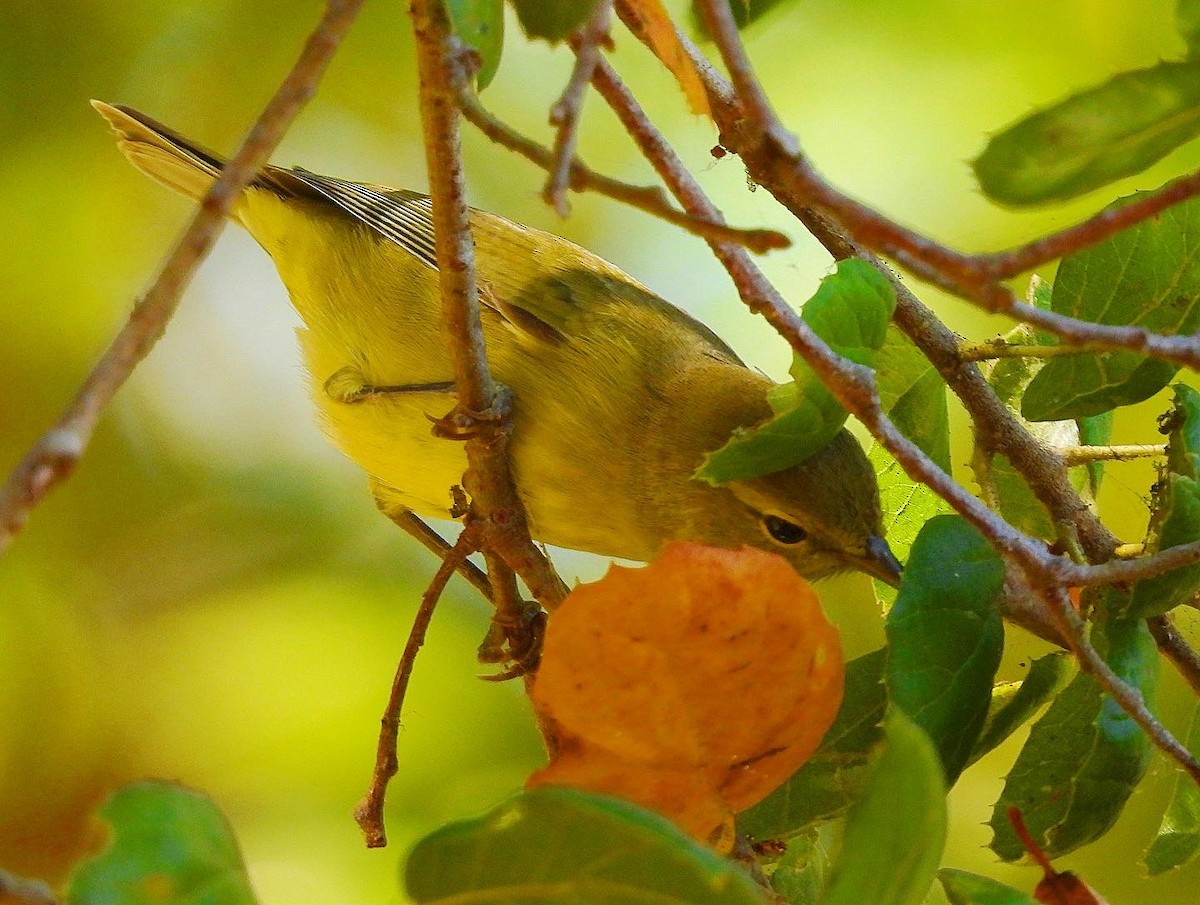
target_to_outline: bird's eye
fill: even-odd
[[[769,515],[764,518],[763,524],[770,536],[781,544],[790,545],[798,544],[807,538],[807,533],[803,528],[796,524],[774,515]]]

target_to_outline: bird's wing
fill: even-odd
[[[585,333],[598,317],[602,306],[612,308],[614,320],[641,315],[657,315],[677,326],[686,326],[713,356],[741,364],[735,353],[711,330],[651,292],[610,263],[565,239],[515,224],[484,212],[473,210],[473,229],[488,238],[480,241],[480,301],[521,334],[536,341],[556,344]],[[430,197],[414,191],[381,187],[315,174],[298,167],[286,172],[432,269],[437,269]],[[493,260],[488,268],[488,257],[502,259],[502,267]]]
[[[406,190],[385,189],[364,184],[316,174],[297,167],[289,170],[293,176],[383,236],[407,251],[431,269],[437,269],[431,204],[429,196]]]

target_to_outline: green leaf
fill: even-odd
[[[222,814],[206,796],[178,786],[157,782],[139,782],[119,789],[99,813],[114,828],[111,846],[99,856],[83,864],[71,879],[68,900],[72,905],[164,905],[252,905],[256,902],[232,831]]]
[[[927,736],[899,710],[891,709],[884,722],[886,741],[883,753],[870,776],[863,795],[850,809],[843,834],[840,855],[835,862],[822,905],[920,905],[932,882],[945,844],[947,820],[944,780],[936,751]]]
[[[818,905],[822,896],[829,867],[829,856],[817,830],[813,829],[788,840],[786,852],[774,866],[768,869],[768,875],[773,891],[782,897],[790,905]]]
[[[869,448],[868,457],[876,473],[884,519],[884,528],[889,546],[900,561],[904,563],[921,528],[934,516],[951,512],[949,505],[926,485],[912,480],[884,448],[876,443]],[[886,609],[896,597],[895,589],[876,580],[874,584],[876,595]]]
[[[876,377],[881,406],[898,428],[944,470],[949,472],[951,468],[948,408],[946,398],[946,384],[932,364],[895,324],[889,324],[883,345],[875,359]]]
[[[1024,118],[993,137],[973,166],[984,193],[999,203],[1021,206],[1071,198],[1139,172],[1200,133],[1200,65],[1185,63],[1161,63],[1151,68],[1121,73],[1102,85],[1080,92],[1053,106]]]
[[[1032,896],[989,878],[955,869],[942,869],[937,872],[937,877],[942,885],[950,905],[1039,905]]]
[[[1200,323],[1200,199],[1182,203],[1117,234],[1106,241],[1063,259],[1053,289],[1053,311],[1079,319],[1107,325],[1131,325],[1166,334],[1192,333]],[[1126,351],[1105,351],[1049,359],[1028,387],[1022,402],[1023,417],[1035,421],[1075,419],[1101,414],[1115,407],[1144,401],[1167,385],[1179,366]]]
[[[885,651],[879,650],[855,659],[846,664],[843,698],[837,717],[814,754],[788,781],[761,802],[737,816],[737,831],[754,839],[789,839],[802,833],[814,825],[842,814],[860,794],[869,772],[868,766],[883,740],[883,732],[880,726],[886,707],[886,694],[882,683]]]
[[[565,788],[544,788],[522,793],[479,818],[457,822],[437,830],[416,844],[405,867],[406,892],[416,902],[469,901],[499,905],[527,905],[534,902],[571,902],[580,905],[661,905],[667,901],[705,905],[765,905],[764,893],[742,870],[694,841],[666,819],[621,800]]]
[[[1026,722],[1043,706],[1062,690],[1071,674],[1072,658],[1064,653],[1055,651],[1034,661],[1023,681],[998,685],[993,689],[991,702],[983,728],[968,761],[969,766],[1001,744]]]
[[[1181,475],[1170,474],[1164,483],[1160,480],[1153,521],[1161,524],[1147,545],[1147,552],[1156,552],[1200,540],[1200,482]],[[1200,590],[1200,562],[1170,571],[1154,577],[1140,580],[1133,585],[1124,614],[1140,618],[1156,616],[1192,600]]]
[[[1166,422],[1166,429],[1170,432],[1167,453],[1168,467],[1171,472],[1194,479],[1200,479],[1200,393],[1188,385],[1180,383],[1174,386],[1174,409]]]
[[[1051,858],[1058,857],[1100,837],[1112,826],[1149,765],[1151,753],[1149,741],[1133,720],[1102,692],[1089,674],[1079,673],[1034,726],[1008,777],[990,822],[995,835],[990,846],[1003,860],[1018,860],[1025,852],[1007,817],[1008,807],[1018,806],[1031,833]],[[1139,690],[1148,704],[1152,704],[1157,677],[1157,650],[1144,621],[1110,619],[1095,626],[1091,641],[1120,678]]]
[[[941,515],[929,521],[918,535],[904,570],[899,595],[887,618],[888,653],[886,675],[889,699],[927,733],[939,753],[948,784],[953,784],[966,764],[987,716],[995,674],[1003,651],[1004,631],[997,603],[1005,580],[1005,565],[978,530],[956,515]]]
[[[1157,875],[1187,863],[1200,851],[1200,790],[1193,779],[1179,770],[1172,796],[1156,836],[1146,854],[1145,865],[1150,875]],[[1193,756],[1200,756],[1200,707],[1194,711],[1186,745]]]
[[[1087,446],[1103,446],[1109,444],[1111,440],[1114,417],[1112,410],[1102,414],[1078,418],[1077,423],[1079,435],[1079,444]],[[1096,461],[1084,465],[1088,475],[1088,490],[1093,500],[1099,493],[1104,473],[1104,461]]]
[[[826,446],[843,427],[847,413],[802,358],[796,355],[791,368],[794,383],[777,388],[769,399],[776,416],[759,427],[737,432],[725,446],[707,455],[695,478],[717,484],[751,479],[796,465]],[[860,364],[871,366],[885,339],[887,326],[895,306],[894,288],[886,278],[864,261],[852,259],[839,262],[836,272],[823,280],[816,294],[803,306],[802,318],[838,354]]]
[[[1175,17],[1177,31],[1187,44],[1190,56],[1200,42],[1200,0],[1177,0]]]
[[[511,0],[522,28],[528,37],[545,39],[553,44],[565,39],[577,28],[586,22],[597,4],[597,0]]]
[[[1182,383],[1174,386],[1175,407],[1164,423],[1170,433],[1167,449],[1169,475],[1157,483],[1146,545],[1146,552],[1154,553],[1200,539],[1200,403],[1200,393]],[[1192,600],[1200,590],[1200,563],[1135,582],[1129,593],[1123,614],[1146,618],[1158,615]]]
[[[447,0],[447,7],[453,32],[461,41],[479,53],[481,62],[480,67],[476,74],[476,87],[481,91],[489,85],[499,67],[504,41],[504,15],[503,0]]]
[[[705,461],[694,477],[715,485],[752,478],[775,472],[799,463],[821,449],[831,441],[845,422],[846,412],[828,392],[803,395],[795,382],[772,389],[768,399],[776,416],[758,427],[735,432],[733,438],[719,449],[706,455]]]
[[[915,345],[894,325],[889,324],[883,346],[876,358],[876,377],[881,406],[900,430],[922,449],[935,463],[948,472],[951,468],[949,426],[945,384],[936,370]],[[950,511],[948,505],[925,485],[912,481],[885,449],[874,442],[867,453],[877,475],[888,543],[899,560],[904,560],[920,528],[935,514]],[[876,596],[887,605],[895,598],[895,589],[875,580]]]

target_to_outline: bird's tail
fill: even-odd
[[[118,147],[134,166],[157,181],[178,192],[195,200],[203,198],[224,165],[224,159],[184,138],[151,118],[131,108],[93,100],[92,105],[108,122],[118,137]]]

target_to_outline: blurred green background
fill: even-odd
[[[369,775],[379,714],[413,609],[434,562],[374,512],[361,475],[322,440],[303,392],[291,311],[270,263],[247,236],[231,229],[194,282],[170,331],[112,405],[80,470],[40,508],[0,567],[0,868],[61,882],[77,855],[99,839],[88,812],[116,785],[143,776],[172,778],[208,791],[232,819],[263,901],[401,902],[396,866],[414,839],[449,820],[482,811],[516,789],[542,756],[519,685],[479,683],[473,655],[488,611],[462,584],[453,584],[419,663],[401,738],[401,772],[389,794],[390,849],[366,852],[349,814]],[[6,471],[67,401],[176,236],[189,208],[129,168],[86,101],[91,97],[135,105],[213,147],[229,151],[276,85],[322,8],[318,0],[55,0],[8,0],[0,5],[0,210],[6,253],[0,256],[0,465]],[[751,30],[748,39],[768,90],[818,166],[837,184],[903,222],[968,250],[994,249],[1075,220],[1113,197],[1200,165],[1200,150],[1183,149],[1143,176],[1069,206],[1022,214],[997,210],[974,190],[967,164],[994,129],[1065,92],[1181,52],[1168,0],[1044,2],[796,0]],[[786,346],[739,306],[726,279],[700,241],[602,198],[573,196],[574,217],[562,222],[539,201],[542,173],[466,131],[471,196],[478,206],[563,234],[602,254],[718,329],[750,362],[781,378],[789,358]],[[403,3],[368,3],[316,98],[288,136],[275,160],[346,177],[423,188],[409,25]],[[688,114],[669,80],[618,27],[616,64],[736,224],[778,226],[796,238],[797,246],[764,262],[789,299],[803,301],[830,266],[765,192],[749,191],[737,159],[712,160],[713,130]],[[1135,861],[1154,831],[1174,771],[1160,761],[1111,836],[1066,861],[1116,903],[1194,901],[1200,867],[1144,882]],[[521,129],[549,141],[545,117],[572,64],[567,51],[527,45],[511,22],[505,61],[484,102]],[[955,793],[949,865],[986,871],[1031,888],[1030,869],[994,867],[983,825],[1014,744],[970,772]],[[652,175],[595,97],[587,107],[580,152],[597,169],[637,182]],[[880,644],[878,617],[866,580],[845,577],[820,586],[853,656]],[[1125,540],[1142,539],[1150,465],[1111,465],[1101,505]],[[1167,407],[1163,396],[1117,416],[1120,440],[1154,443],[1153,415]],[[923,289],[955,329],[979,339],[1005,327]],[[599,576],[606,562],[574,553],[557,559],[567,578]],[[1186,695],[1170,675],[1163,694],[1165,719],[1180,729]],[[967,452],[959,418],[955,461],[965,480]],[[1018,647],[1008,667],[1014,677],[1030,647]]]

